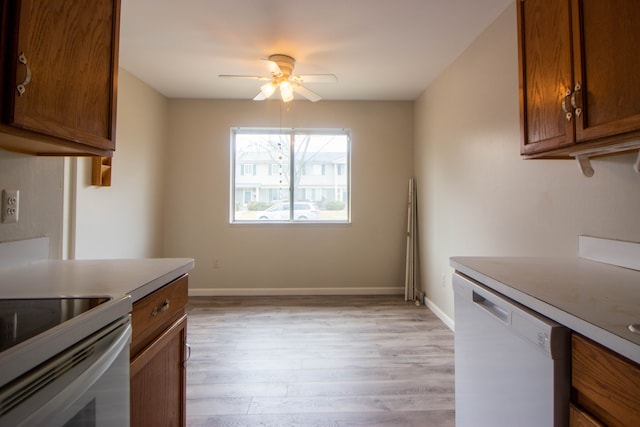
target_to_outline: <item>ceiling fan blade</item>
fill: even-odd
[[[275,62],[266,58],[261,59],[267,66],[269,70],[272,75],[278,75],[282,74],[282,72],[278,64]]]
[[[337,83],[338,80],[336,75],[332,74],[307,74],[303,75],[297,75],[292,78],[301,82],[310,83]]]
[[[258,76],[238,75],[218,75],[219,78],[229,78],[246,79],[262,81],[269,81],[273,79],[270,77]]]
[[[310,101],[312,102],[316,102],[322,99],[319,95],[304,87],[300,85],[293,85],[294,89],[294,91],[298,93],[306,98]]]

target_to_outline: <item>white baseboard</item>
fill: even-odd
[[[425,296],[425,305],[450,329],[455,332],[455,321],[445,314],[437,305],[427,298]]]
[[[302,296],[325,295],[404,295],[404,287],[351,287],[343,288],[338,288],[189,288],[189,296]]]

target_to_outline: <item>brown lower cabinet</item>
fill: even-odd
[[[570,415],[570,427],[597,427],[601,426],[616,427],[640,426],[640,365],[629,360],[578,334],[572,334],[572,372],[571,377],[572,389]]]
[[[186,330],[187,323],[186,308],[188,289],[188,279],[187,274],[133,304],[132,327],[131,362],[130,367],[131,427],[154,426],[184,426],[186,419],[186,371],[185,364],[187,357]]]

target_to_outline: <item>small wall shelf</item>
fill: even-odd
[[[95,186],[111,186],[112,161],[112,157],[92,157],[92,179],[91,184]]]

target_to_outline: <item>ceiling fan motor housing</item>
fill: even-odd
[[[276,63],[280,69],[283,75],[288,78],[291,74],[295,64],[295,59],[290,56],[282,54],[273,54],[268,57],[268,60]]]

